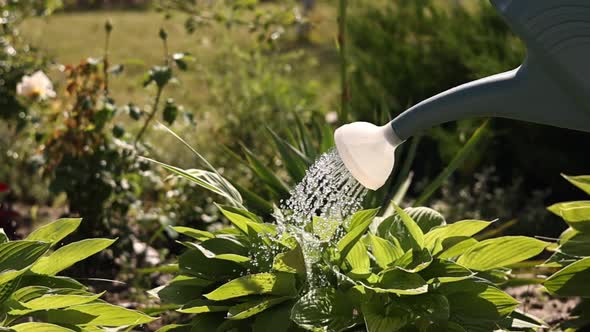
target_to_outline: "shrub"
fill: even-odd
[[[376,217],[378,209],[358,211],[342,224],[316,217],[304,227],[309,236],[308,241],[299,241],[301,234],[288,226],[281,227],[243,208],[242,198],[234,187],[213,170],[186,170],[163,164],[165,168],[221,196],[230,205],[219,205],[220,210],[233,227],[210,232],[184,227],[173,227],[175,231],[191,240],[181,242],[187,249],[178,259],[180,273],[168,283],[150,292],[163,302],[175,306],[178,312],[194,315],[184,323],[165,327],[161,330],[187,331],[197,329],[224,331],[232,329],[259,331],[315,330],[340,331],[352,328],[370,331],[425,330],[488,331],[499,328],[521,328],[524,321],[530,327],[541,326],[542,322],[515,310],[519,303],[496,286],[508,279],[509,266],[540,254],[549,243],[522,236],[504,237],[479,241],[472,237],[492,223],[484,221],[466,220],[450,224],[436,211],[426,208],[410,208],[403,210],[393,203],[393,213]],[[283,212],[275,210],[275,217]]]
[[[112,245],[116,240],[101,238],[89,238],[57,248],[64,238],[76,230],[81,225],[81,219],[59,219],[36,230],[23,240],[10,241],[2,229],[0,229],[0,318],[0,327],[16,332],[39,331],[51,331],[68,332],[76,330],[106,331],[110,328],[119,328],[139,325],[151,322],[154,318],[137,311],[124,308],[110,304],[100,299],[105,293],[93,294],[86,286],[74,279],[57,275],[76,263],[102,251]]]

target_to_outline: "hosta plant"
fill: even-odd
[[[99,238],[90,238],[58,247],[63,239],[79,227],[82,219],[60,219],[32,232],[25,240],[10,241],[4,232],[0,228],[0,330],[20,332],[37,331],[65,332],[76,331],[104,331],[115,328],[125,328],[152,322],[154,318],[137,311],[124,308],[110,304],[100,299],[104,293],[93,294],[86,286],[72,278],[57,275],[72,265],[109,247],[116,240]]]
[[[549,244],[533,238],[513,236],[478,241],[473,236],[490,225],[488,221],[464,220],[449,224],[436,211],[423,207],[402,209],[393,204],[392,214],[378,217],[376,209],[358,211],[341,223],[315,217],[305,225],[305,233],[290,226],[278,227],[273,220],[266,220],[243,208],[239,192],[213,170],[185,170],[167,165],[163,166],[222,196],[231,205],[219,205],[220,210],[233,226],[213,232],[184,227],[175,227],[186,249],[178,259],[179,274],[167,284],[152,290],[151,294],[176,307],[176,311],[189,315],[184,322],[164,327],[161,331],[295,331],[302,330],[325,331],[490,331],[498,329],[529,330],[543,326],[542,322],[515,310],[519,303],[497,286],[508,279],[511,265],[539,255]],[[275,215],[279,221],[282,212],[277,209]]]
[[[557,203],[550,206],[548,210],[564,219],[570,227],[561,234],[554,254],[541,266],[548,267],[556,267],[560,269],[549,277],[544,283],[545,288],[552,294],[559,296],[569,296],[580,297],[584,299],[573,312],[572,319],[562,324],[566,328],[579,328],[590,326],[590,307],[586,299],[590,297],[590,250],[590,200]],[[568,181],[590,195],[590,176],[564,176]]]

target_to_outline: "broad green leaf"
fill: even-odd
[[[375,287],[368,287],[378,292],[394,293],[400,295],[413,295],[425,293],[428,291],[428,286],[426,282],[419,274],[405,271],[394,267],[393,269],[387,270],[381,273],[379,281]]]
[[[554,274],[547,279],[544,284],[545,288],[551,293],[562,296],[581,296],[586,297],[590,296],[590,283],[587,281],[590,280],[590,257],[587,257],[567,266]]]
[[[384,269],[394,261],[403,255],[403,251],[398,247],[393,244],[387,240],[371,234],[369,234],[368,237],[371,248],[372,254],[380,268]]]
[[[170,228],[179,233],[200,241],[206,241],[204,240],[215,238],[214,234],[206,231],[195,229],[189,227],[179,226],[170,226],[172,227]]]
[[[293,307],[291,313],[291,320],[301,327],[309,330],[318,329],[325,331],[341,331],[354,325],[353,311],[354,309],[350,302],[345,295],[331,288],[317,288],[312,290],[299,299],[299,300]]]
[[[78,262],[87,258],[103,250],[113,244],[117,239],[107,239],[97,238],[95,239],[87,239],[69,244],[58,249],[48,256],[42,258],[32,266],[31,271],[38,274],[54,275]]]
[[[203,247],[217,255],[224,254],[235,254],[243,256],[248,256],[248,248],[243,244],[239,241],[232,237],[221,235],[218,237],[213,239],[209,239],[201,243],[202,247]]]
[[[192,326],[188,324],[170,324],[162,327],[155,332],[191,332]]]
[[[356,226],[350,228],[349,232],[339,241],[337,245],[337,249],[340,254],[341,261],[345,259],[349,252],[356,243],[362,236],[368,228],[372,222],[372,217],[369,217],[368,214],[363,211],[359,211],[352,216],[351,226],[354,225]],[[368,210],[376,213],[376,210]],[[361,222],[355,220],[361,220]],[[354,217],[358,215],[358,217]]]
[[[47,294],[30,300],[25,302],[18,302],[26,309],[16,309],[9,312],[12,315],[23,315],[33,311],[56,309],[89,303],[94,301],[101,297],[104,293],[92,295],[93,296],[76,295]]]
[[[16,290],[19,286],[19,279],[18,277],[3,283],[1,284],[0,285],[0,305],[5,301],[11,297],[11,296]]]
[[[234,306],[229,309],[227,318],[235,320],[245,319],[258,314],[268,309],[269,308],[281,303],[292,298],[293,297],[272,297],[270,298],[266,298],[258,299],[239,304]]]
[[[186,304],[181,308],[177,310],[178,312],[192,314],[197,314],[209,312],[223,312],[227,311],[230,307],[230,305],[208,300],[201,299],[197,299],[190,302]]]
[[[93,303],[89,304],[85,304],[71,307],[69,309],[96,317],[86,324],[94,326],[131,326],[145,324],[151,322],[156,319],[137,311],[128,309],[106,303]]]
[[[559,247],[559,251],[566,255],[582,257],[583,256],[590,256],[590,233],[577,233],[570,238],[563,242],[563,244]]]
[[[292,296],[296,294],[295,283],[295,279],[292,274],[284,273],[258,273],[260,274],[247,275],[230,281],[222,285],[213,291],[204,295],[207,299],[217,301],[225,300],[250,295],[269,294],[283,296]]]
[[[295,248],[283,253],[281,253],[275,256],[273,264],[273,269],[277,271],[297,274],[301,276],[305,276],[306,272],[306,267],[304,258],[302,250],[298,242]]]
[[[507,236],[505,237],[485,240],[471,247],[463,254],[458,258],[457,263],[469,269],[479,271],[485,271],[500,267],[508,266],[512,264],[520,262],[533,257],[539,254],[547,247],[548,243],[532,238],[520,236]]]
[[[420,249],[424,248],[424,235],[422,231],[418,225],[407,213],[394,203],[390,203],[393,205],[396,211],[402,222],[410,234],[414,242],[414,246]]]
[[[577,230],[585,232],[590,232],[590,201],[575,201],[573,202],[567,202],[559,203],[552,205],[547,208],[548,210],[564,219],[568,224],[568,225]]]
[[[32,286],[33,285],[40,286],[44,286],[50,288],[58,288],[79,289],[81,290],[87,287],[74,279],[67,277],[59,276],[55,276],[41,275],[30,273],[26,273],[28,274],[22,276],[20,282],[20,287]]]
[[[48,249],[50,245],[49,243],[34,241],[13,241],[0,244],[0,281],[3,281],[2,275],[8,271],[14,271],[24,269],[38,260]]]
[[[74,332],[76,331],[61,326],[47,323],[35,322],[29,322],[27,323],[23,323],[11,326],[9,331],[20,332],[33,332],[31,331],[38,332]]]
[[[186,304],[200,295],[203,288],[206,287],[212,283],[212,281],[190,276],[180,275],[171,280],[166,286],[162,286],[148,291],[149,294],[159,299],[164,303]]]
[[[473,238],[463,237],[454,237],[452,242],[451,238],[444,242],[455,243],[449,247],[439,254],[438,257],[440,259],[452,259],[459,256],[465,252],[470,248],[480,242]]]
[[[183,273],[206,279],[215,280],[221,280],[237,276],[242,271],[246,268],[238,263],[231,261],[215,259],[215,254],[211,253],[211,257],[207,257],[202,250],[196,249],[191,249],[182,254],[179,258],[179,267]]]
[[[376,215],[379,209],[368,209],[366,210],[362,210],[355,213],[353,215],[348,223],[347,228],[348,232],[349,231],[359,226],[364,224],[367,220],[371,220],[372,221]]]
[[[287,332],[292,326],[292,322],[290,318],[293,302],[287,302],[273,307],[269,309],[264,311],[256,316],[253,323],[252,328],[253,332],[266,332],[270,331],[275,332]]]
[[[571,183],[585,192],[590,195],[590,176],[588,175],[576,176],[570,176],[562,174],[563,177]]]
[[[434,228],[425,235],[425,245],[430,249],[434,248],[437,241],[444,247],[446,248],[445,243],[448,239],[460,237],[470,237],[476,234],[492,224],[491,222],[476,220],[464,220],[443,226]],[[437,252],[433,252],[435,255]]]
[[[248,223],[252,220],[239,213],[232,212],[223,208],[219,205],[218,207],[224,216],[238,229],[243,233],[248,236]]]
[[[346,262],[350,265],[351,269],[349,275],[354,278],[360,278],[362,279],[367,277],[371,274],[370,265],[370,259],[366,248],[362,241],[357,241],[356,243],[350,251],[346,258]]]
[[[389,300],[379,295],[368,301],[363,302],[361,307],[367,331],[368,332],[397,331],[399,330],[409,323],[411,316],[410,311],[394,302],[392,303],[386,304]]]
[[[519,302],[501,290],[485,282],[471,280],[471,278],[466,280],[443,284],[438,288],[439,292],[447,297],[451,308],[451,313],[455,316],[459,317],[483,320],[498,320],[508,315],[518,306]]]
[[[26,239],[30,241],[40,241],[55,244],[60,241],[67,236],[77,229],[82,221],[82,218],[65,218],[63,219],[59,219],[41,227],[32,232]]]
[[[401,268],[409,272],[418,272],[428,267],[432,263],[433,259],[428,250],[424,248],[423,250],[417,249],[410,249],[399,258],[395,262],[390,265]]]
[[[414,296],[407,296],[400,298],[401,302],[406,306],[410,307],[418,316],[432,322],[437,321],[445,321],[449,320],[450,314],[450,308],[449,303],[446,297],[442,295],[433,293],[426,293]]]
[[[426,268],[420,272],[420,275],[429,283],[433,282],[440,283],[452,282],[461,280],[466,279],[474,275],[474,273],[468,269],[462,266],[451,261],[441,260],[436,260]]]
[[[434,210],[427,207],[412,207],[404,209],[404,210],[412,220],[414,220],[425,234],[433,228],[440,226],[444,226],[446,223],[445,218],[438,212]]]

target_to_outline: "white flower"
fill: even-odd
[[[330,112],[328,112],[325,116],[325,121],[330,124],[335,124],[338,120],[338,113],[334,111]]]
[[[30,76],[26,75],[22,77],[21,82],[17,84],[16,90],[18,95],[24,96],[30,98],[37,98],[41,100],[44,100],[48,98],[52,98],[56,96],[52,83],[46,75],[42,71],[38,71]]]

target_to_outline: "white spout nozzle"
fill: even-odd
[[[354,177],[358,181],[365,187],[372,190],[376,190],[382,186],[387,180],[393,169],[395,156],[395,148],[402,143],[395,133],[391,125],[386,125],[381,127],[365,122],[356,122],[340,126],[334,134],[337,151],[344,164]]]

